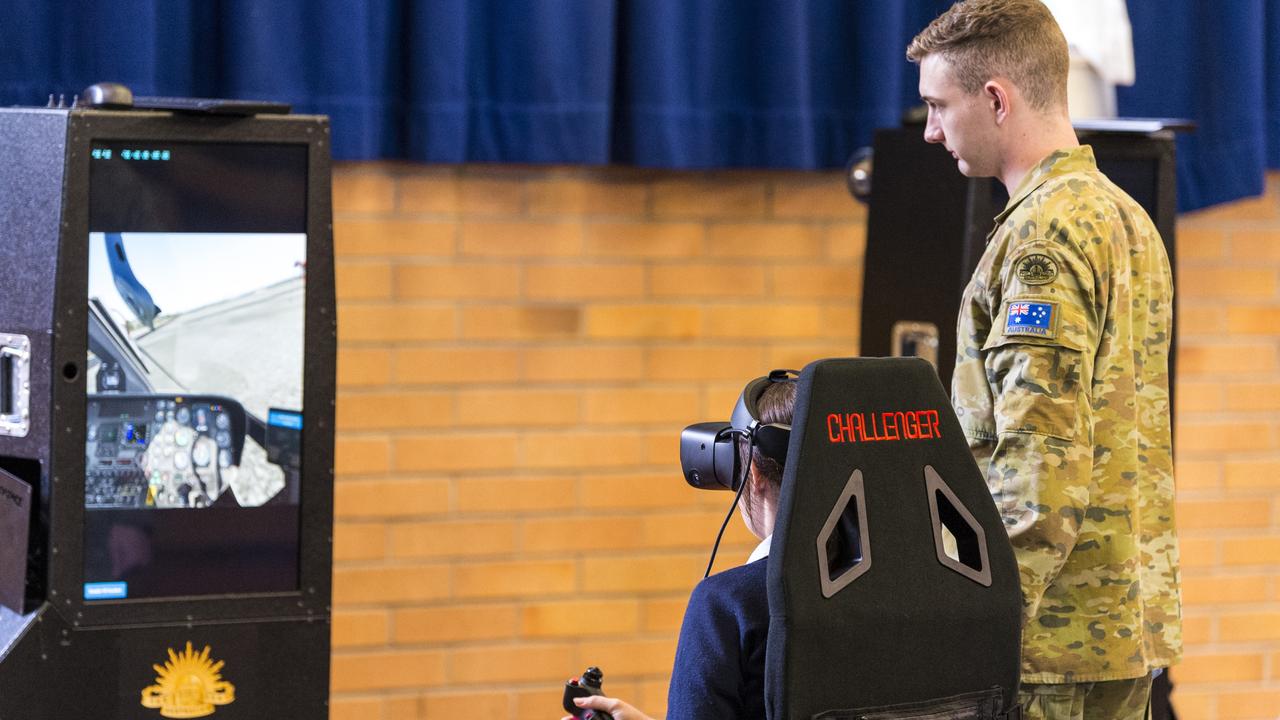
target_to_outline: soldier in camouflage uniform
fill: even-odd
[[[958,352],[952,390],[955,409],[1005,523],[1019,563],[1024,604],[1021,700],[1029,718],[1143,718],[1147,711],[1152,671],[1176,663],[1181,653],[1178,559],[1174,525],[1168,364],[1172,318],[1172,278],[1162,240],[1143,209],[1098,171],[1091,148],[1077,143],[1066,109],[1067,46],[1054,21],[1039,0],[969,0],[951,7],[913,41],[907,57],[921,64],[921,94],[930,109],[925,139],[946,145],[966,176],[998,176],[1010,191],[1010,202],[996,220],[983,256],[964,295],[958,322]]]

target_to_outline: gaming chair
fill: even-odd
[[[801,373],[768,571],[770,622],[766,668],[766,702],[769,720],[815,719],[880,720],[915,718],[966,720],[1016,718],[1021,624],[1021,596],[1016,562],[1002,522],[933,367],[919,358],[827,359],[810,364]]]

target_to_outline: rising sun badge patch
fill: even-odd
[[[1007,306],[1004,335],[1008,336],[1017,335],[1053,338],[1057,335],[1056,320],[1056,303],[1013,300]]]
[[[235,688],[231,683],[222,679],[220,672],[224,665],[223,661],[213,661],[210,657],[210,647],[206,645],[201,653],[193,652],[192,643],[188,641],[183,652],[168,651],[169,660],[163,665],[152,665],[157,674],[156,684],[146,687],[142,692],[141,703],[143,707],[160,710],[160,715],[167,718],[197,718],[213,715],[217,706],[227,705],[235,701]]]
[[[1032,253],[1025,256],[1017,262],[1016,269],[1017,278],[1023,283],[1029,285],[1043,285],[1052,282],[1058,276],[1058,270],[1055,261],[1047,255],[1040,253]]]

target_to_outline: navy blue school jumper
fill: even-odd
[[[704,578],[694,589],[683,619],[669,691],[667,720],[761,720],[765,719],[764,698],[764,673],[769,614],[766,584],[768,557]]]

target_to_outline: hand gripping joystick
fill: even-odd
[[[600,696],[604,695],[601,687],[603,675],[599,668],[592,666],[586,669],[580,678],[573,678],[566,682],[563,699],[563,707],[569,713],[580,720],[613,720],[612,716],[604,711],[587,709],[579,707],[573,702],[576,697]]]

